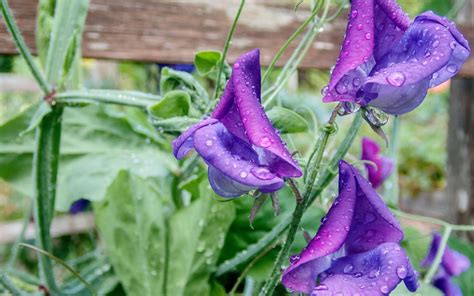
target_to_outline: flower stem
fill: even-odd
[[[45,116],[36,131],[36,145],[33,157],[33,168],[35,215],[36,237],[36,243],[39,248],[48,252],[52,253],[52,241],[50,231],[51,222],[54,212],[54,206],[56,194],[56,185],[58,170],[61,130],[61,118],[63,110],[61,107],[55,106],[51,112]],[[49,290],[53,293],[57,292],[57,288],[54,276],[53,267],[50,258],[43,256],[39,256],[39,264],[42,278],[44,279]]]
[[[262,85],[263,85],[267,78],[271,73],[276,63],[284,52],[288,47],[294,40],[294,39],[300,35],[308,25],[314,18],[320,10],[324,1],[319,1],[317,6],[313,9],[312,13],[298,28],[287,40],[279,50],[275,56],[266,70],[262,78]]]
[[[5,22],[16,45],[21,55],[25,60],[30,70],[38,84],[42,90],[46,95],[51,93],[51,88],[47,82],[44,76],[39,69],[36,64],[26,44],[14,19],[8,4],[7,0],[1,0],[0,4],[0,8]]]
[[[24,295],[24,293],[18,289],[4,273],[0,273],[0,284],[5,287],[6,290],[12,294],[10,295],[16,296],[20,296]]]
[[[416,215],[403,212],[395,209],[391,209],[391,211],[395,213],[396,215],[400,217],[409,219],[428,223],[442,226],[445,228],[450,228],[454,231],[474,231],[474,225],[463,225],[451,224],[445,221],[438,219],[430,217]]]
[[[217,99],[219,95],[219,88],[221,76],[223,71],[224,65],[229,47],[231,42],[232,38],[234,32],[244,6],[245,2],[245,0],[241,0],[240,5],[237,12],[232,24],[226,40],[223,52],[222,57],[219,64],[219,69],[215,87],[213,99]],[[212,105],[211,103],[210,106]]]
[[[398,206],[399,200],[398,170],[398,158],[397,160],[398,150],[399,135],[400,125],[400,116],[395,116],[393,122],[390,139],[390,144],[389,155],[393,163],[393,171],[389,179],[385,184],[385,189],[387,193],[386,196],[388,204],[395,207]]]
[[[334,123],[340,104],[334,110],[327,124],[323,126],[320,136],[316,145],[317,152],[316,152],[314,161],[309,160],[307,166],[311,166],[309,173],[310,176],[306,184],[303,202],[297,204],[294,210],[287,237],[275,261],[270,277],[266,282],[260,292],[259,296],[271,295],[277,285],[280,278],[280,269],[289,254],[290,249],[292,245],[299,227],[302,218],[305,211],[310,205],[312,193],[317,176],[320,170],[320,167],[324,152],[331,134],[335,133]]]
[[[444,228],[443,236],[440,245],[433,262],[424,279],[423,282],[429,284],[436,273],[442,260],[443,255],[447,245],[452,229],[450,226],[448,226]]]
[[[63,104],[68,106],[75,105],[87,104],[96,102],[97,103],[113,104],[145,108],[158,102],[161,98],[161,97],[149,94],[138,92],[132,92],[112,90],[85,90],[83,91],[70,91],[58,93],[54,98],[55,102],[59,104]]]

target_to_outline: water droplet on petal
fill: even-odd
[[[450,43],[450,47],[453,49],[455,49],[457,47],[457,43],[454,41]]]
[[[240,174],[241,179],[242,178],[246,178],[248,175],[248,173],[244,171],[243,170]]]
[[[330,87],[326,86],[321,90],[321,93],[324,97],[328,92],[329,88]]]
[[[292,264],[299,260],[300,258],[300,256],[298,255],[293,255],[291,256],[290,256],[289,260],[291,264]]]
[[[261,144],[259,145],[265,148],[269,147],[272,144],[270,139],[267,137],[265,136],[261,138],[259,143]]]
[[[353,274],[353,277],[358,278],[362,277],[364,275],[360,272],[357,272]]]
[[[378,276],[380,272],[377,270],[371,270],[369,273],[368,277],[372,279],[377,277]]]
[[[274,174],[270,172],[268,168],[264,167],[254,167],[249,171],[256,177],[262,180],[267,180],[272,179],[276,176]]]
[[[366,224],[374,222],[376,220],[376,216],[371,212],[367,212],[364,217],[364,221]]]
[[[351,17],[354,18],[356,18],[358,15],[358,11],[357,10],[353,10],[351,13]]]
[[[314,288],[314,291],[323,291],[328,290],[328,287],[326,285],[322,284],[318,285]]]
[[[439,40],[435,40],[432,45],[433,49],[434,48],[438,47],[440,43]]]
[[[340,93],[338,94],[343,94],[347,93],[347,87],[342,83],[338,83],[336,86],[336,92]]]
[[[351,264],[347,264],[344,268],[344,273],[350,273],[354,270],[354,266]]]
[[[366,33],[365,38],[368,40],[370,40],[372,36],[371,33]]]
[[[239,69],[240,68],[240,64],[239,63],[235,63],[234,66],[235,69]]]
[[[446,70],[449,72],[454,74],[454,72],[455,74],[458,68],[457,65],[453,64],[451,64],[447,66]]]
[[[213,145],[213,141],[212,140],[208,140],[204,143],[207,144],[205,145],[209,147]]]
[[[361,85],[361,80],[358,78],[354,78],[353,83],[354,86],[357,87]]]
[[[385,294],[389,292],[389,290],[388,286],[384,285],[380,287],[380,291]]]
[[[389,74],[386,79],[388,83],[392,85],[393,86],[398,87],[402,86],[405,82],[406,78],[406,76],[401,72],[396,71]]]
[[[398,266],[396,269],[397,276],[401,279],[404,279],[407,275],[407,270],[405,266]]]

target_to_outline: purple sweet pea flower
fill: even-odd
[[[346,34],[338,60],[333,70],[329,84],[324,90],[324,102],[338,101],[355,103],[364,106],[372,106],[390,114],[403,114],[412,110],[422,102],[429,88],[440,84],[454,76],[461,68],[470,54],[470,49],[467,41],[452,22],[431,12],[426,12],[417,16],[412,23],[408,17],[397,4],[395,0],[352,0]]]
[[[74,215],[85,211],[86,210],[87,210],[90,205],[90,201],[86,199],[82,199],[82,198],[78,200],[77,200],[71,204],[69,211],[69,213]]]
[[[224,197],[236,197],[256,188],[263,192],[274,192],[284,186],[284,177],[299,177],[303,174],[296,161],[294,160],[266,115],[260,102],[261,79],[260,74],[259,50],[256,49],[239,57],[233,67],[233,71],[218,105],[212,113],[210,118],[205,119],[187,130],[179,137],[173,141],[173,150],[175,157],[181,160],[193,147],[209,166],[208,173],[209,181],[214,191]]]
[[[462,292],[458,286],[452,282],[451,277],[459,275],[470,267],[470,260],[465,256],[458,252],[446,247],[442,259],[439,269],[433,280],[433,285],[442,291],[447,296],[462,296]],[[440,246],[442,238],[438,233],[434,233],[432,243],[426,258],[421,263],[421,267],[428,267],[433,264],[436,255]]]
[[[362,140],[362,152],[361,159],[369,161],[376,165],[376,168],[371,164],[365,164],[366,168],[368,172],[368,179],[371,183],[374,188],[378,187],[382,184],[384,180],[388,178],[393,171],[394,167],[393,161],[389,158],[385,157],[380,154],[380,147],[376,142],[369,138],[364,137]]]
[[[290,290],[307,293],[315,296],[344,295],[387,295],[403,280],[410,291],[415,291],[417,287],[417,276],[407,256],[398,243],[403,237],[403,233],[397,220],[368,182],[360,175],[359,171],[342,160],[339,165],[339,195],[335,200],[328,213],[323,219],[320,227],[316,235],[299,255],[290,257],[291,265],[284,271],[282,281],[283,285]]]

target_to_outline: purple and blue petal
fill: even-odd
[[[369,258],[376,260],[371,263],[376,270],[387,272],[382,278],[388,277],[389,281],[384,284],[379,283],[372,277],[369,284],[378,289],[379,293],[373,295],[385,295],[380,289],[390,291],[403,279],[407,278],[406,283],[410,290],[416,290],[416,277],[407,257],[397,243],[404,237],[398,222],[375,191],[356,169],[342,160],[339,167],[339,195],[335,200],[317,233],[300,255],[292,257],[291,264],[284,272],[282,282],[290,290],[316,295],[332,295],[338,293],[351,293],[357,290],[358,285],[363,285],[361,277],[369,277],[369,266],[360,266]],[[404,268],[403,278],[397,275],[396,267]],[[341,282],[345,283],[345,288],[340,287]],[[393,270],[389,269],[388,265],[393,266]],[[344,292],[340,289],[349,289]]]
[[[368,179],[374,188],[379,187],[390,175],[393,171],[394,165],[393,161],[389,158],[382,156],[380,152],[380,147],[376,142],[369,138],[364,137],[362,140],[362,152],[361,159],[364,160],[369,161],[373,164],[365,164],[368,174]]]

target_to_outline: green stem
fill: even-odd
[[[36,146],[34,151],[33,162],[34,197],[35,207],[36,244],[39,248],[48,252],[52,253],[52,241],[50,233],[50,228],[52,219],[54,212],[54,206],[56,194],[56,186],[58,170],[61,130],[61,120],[63,109],[59,107],[54,107],[51,113],[47,114],[42,120],[36,132]],[[39,265],[41,273],[41,278],[44,279],[49,291],[56,292],[57,288],[54,276],[53,267],[50,258],[39,255]]]
[[[0,7],[4,20],[21,55],[25,60],[32,74],[42,90],[46,95],[51,93],[51,88],[47,82],[44,76],[39,69],[34,61],[32,56],[24,40],[9,8],[7,0],[1,0]]]
[[[56,103],[67,105],[73,105],[93,103],[97,103],[114,104],[144,108],[157,103],[161,98],[161,97],[149,94],[137,92],[132,92],[112,90],[87,90],[83,91],[70,91],[58,93],[54,98]]]
[[[32,202],[29,209],[25,214],[23,218],[23,222],[21,231],[12,248],[11,253],[11,254],[6,265],[8,269],[13,268],[13,267],[18,256],[18,252],[20,247],[20,243],[22,243],[24,239],[26,231],[30,223],[31,217],[31,215],[33,211],[33,204]]]
[[[474,225],[463,225],[451,224],[445,221],[438,219],[430,217],[415,215],[416,214],[411,214],[401,211],[395,209],[391,209],[391,211],[395,213],[396,215],[400,217],[405,218],[412,220],[424,222],[428,223],[442,226],[445,228],[450,228],[454,231],[474,231]]]
[[[392,206],[396,207],[399,202],[399,196],[398,173],[398,158],[397,160],[398,152],[399,133],[400,127],[400,116],[395,116],[393,121],[390,139],[390,143],[389,156],[393,163],[393,171],[389,179],[384,185],[385,189],[387,193],[386,195],[387,203]]]
[[[321,8],[324,1],[320,1],[317,6],[313,9],[312,13],[300,26],[287,40],[280,49],[275,56],[266,70],[262,78],[262,85],[263,85],[267,78],[271,73],[276,63],[288,47],[294,40],[295,38],[299,36],[313,19],[319,12]]]
[[[423,282],[429,284],[437,271],[442,260],[443,255],[447,245],[450,235],[452,231],[452,228],[448,226],[449,227],[445,227],[440,245],[433,262],[424,279]]]
[[[232,38],[234,32],[244,6],[245,2],[245,0],[241,0],[240,5],[237,12],[232,24],[226,40],[221,60],[220,59],[218,75],[216,80],[216,84],[213,98],[216,99],[218,98],[219,94],[220,81],[224,66],[227,54]]]
[[[250,246],[246,249],[240,252],[233,258],[222,263],[217,269],[216,276],[219,276],[230,271],[235,269],[239,265],[244,263],[258,254],[272,243],[287,230],[291,222],[291,216],[284,216],[276,226],[256,243]],[[362,116],[358,113],[357,113],[349,130],[341,144],[329,163],[318,182],[314,191],[310,196],[311,200],[310,205],[330,183],[336,175],[337,171],[337,165],[339,160],[343,158],[349,149],[363,121]]]
[[[0,272],[0,284],[4,286],[6,290],[7,290],[14,296],[22,296],[25,294],[17,288],[5,274]]]
[[[290,59],[287,63],[277,79],[274,86],[264,92],[262,96],[262,100],[264,101],[263,107],[268,107],[273,101],[291,76],[297,69],[299,65],[305,56],[312,44],[314,39],[318,34],[320,29],[326,21],[331,1],[327,0],[324,10],[320,19],[316,22],[314,22],[297,48]]]
[[[280,271],[281,267],[287,258],[297,232],[304,213],[305,211],[310,205],[312,193],[317,176],[320,171],[320,167],[324,152],[331,134],[335,132],[334,123],[337,113],[337,112],[340,107],[339,105],[334,110],[328,123],[322,128],[321,135],[316,146],[318,149],[314,160],[306,166],[311,166],[309,173],[310,176],[306,184],[303,202],[297,204],[293,213],[292,219],[286,240],[283,245],[273,266],[269,279],[267,280],[259,294],[260,296],[271,295],[277,285],[280,278]]]

